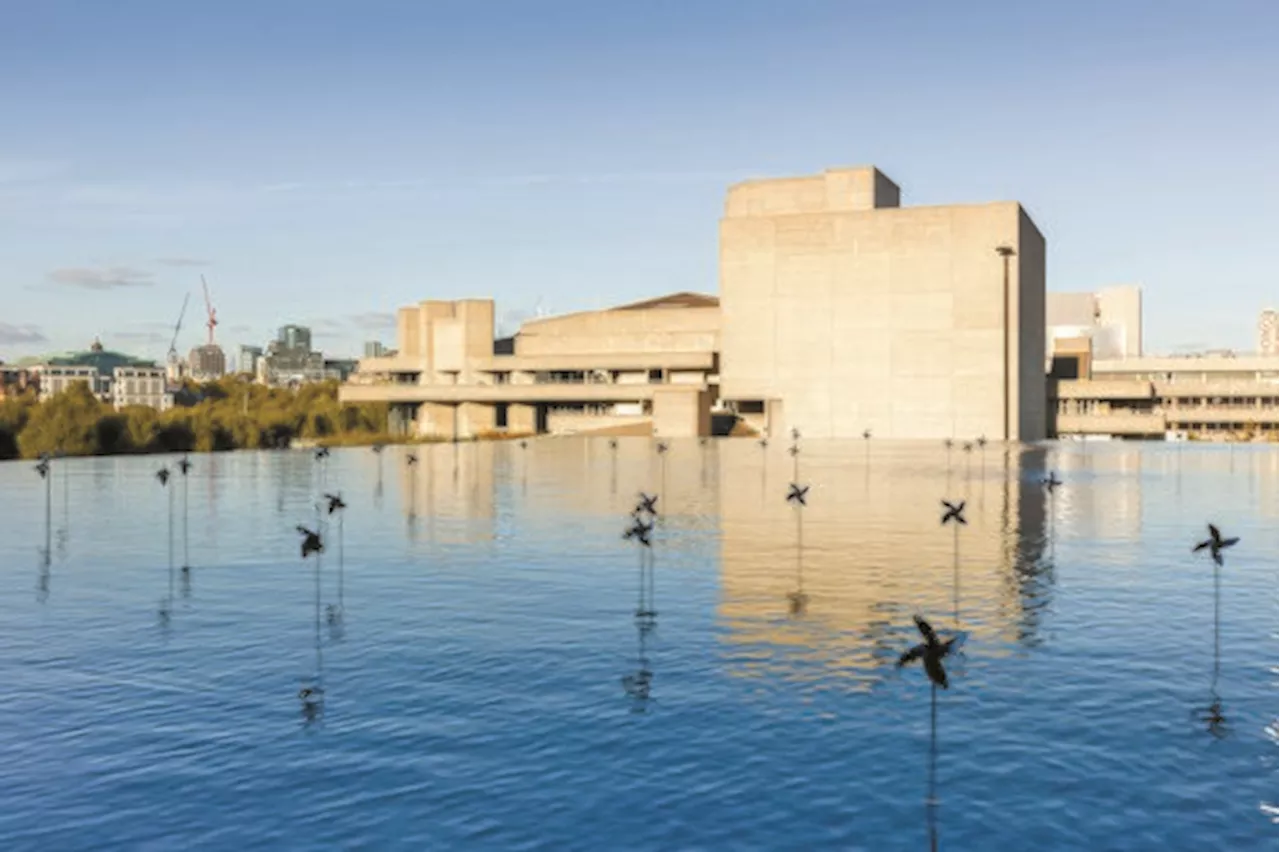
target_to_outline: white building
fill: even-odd
[[[67,389],[76,382],[87,384],[98,399],[104,402],[110,401],[110,379],[101,375],[96,367],[77,365],[59,365],[41,364],[32,367],[31,372],[38,382],[38,401],[44,402]]]
[[[149,407],[164,411],[173,406],[173,395],[167,390],[166,371],[158,367],[127,366],[114,368],[111,391],[113,405],[118,410],[127,406],[136,405]]]
[[[1262,355],[1275,356],[1280,350],[1280,317],[1275,310],[1263,310],[1259,316],[1258,329],[1258,353]]]

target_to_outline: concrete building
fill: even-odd
[[[282,349],[296,351],[303,351],[308,352],[312,351],[312,340],[311,329],[303,326],[290,324],[280,327],[276,339]]]
[[[259,381],[272,386],[289,387],[324,381],[327,377],[324,355],[311,349],[311,329],[296,325],[287,325],[280,328],[276,339],[268,344],[258,372]]]
[[[381,341],[365,341],[363,348],[363,356],[366,358],[376,358],[383,357],[386,353],[386,349]]]
[[[720,229],[720,289],[723,318],[720,396],[742,412],[762,412],[765,432],[782,435],[793,426],[812,437],[853,437],[866,429],[884,438],[929,438],[984,434],[994,439],[1037,440],[1046,436],[1044,352],[1045,240],[1017,202],[901,208],[899,187],[877,170],[869,168],[833,169],[816,176],[745,182],[730,189]]]
[[[39,364],[32,367],[31,372],[38,386],[38,400],[43,403],[70,388],[72,384],[79,383],[87,385],[99,400],[105,402],[110,402],[110,380],[102,375],[96,367],[84,365]]]
[[[1280,317],[1275,310],[1268,309],[1261,312],[1258,323],[1258,351],[1259,355],[1274,356],[1280,353]]]
[[[117,366],[113,372],[111,388],[113,406],[118,410],[127,406],[136,405],[144,406],[163,411],[173,407],[173,394],[168,390],[165,370],[157,366],[135,366]]]
[[[513,338],[495,341],[492,300],[428,301],[398,311],[396,357],[366,358],[340,395],[346,401],[390,401],[397,422],[422,434],[465,437],[496,429],[563,432],[626,428],[666,435],[709,434],[716,400],[765,434],[784,434],[793,427],[814,438],[860,436],[865,428],[884,438],[930,438],[984,434],[993,439],[1034,440],[1046,437],[1044,239],[1018,203],[901,208],[897,186],[874,168],[833,169],[816,176],[747,182],[730,188],[720,231],[720,297],[681,293],[611,309],[527,320]]]
[[[340,390],[340,400],[353,402],[380,401],[392,404],[393,427],[423,435],[466,438],[500,430],[522,433],[618,430],[666,435],[703,435],[709,433],[720,324],[717,299],[697,294],[681,293],[618,307],[527,321],[511,341],[495,341],[493,300],[425,301],[397,311],[397,355],[362,359],[355,374]]]
[[[1055,341],[1063,339],[1086,338],[1090,340],[1094,357],[1109,360],[1139,357],[1143,354],[1142,331],[1142,289],[1134,284],[1101,289],[1094,293],[1046,293],[1046,357],[1051,356]]]
[[[226,357],[222,348],[216,344],[205,344],[192,349],[188,361],[188,375],[198,381],[207,381],[219,379],[227,373]]]
[[[1188,438],[1200,440],[1250,440],[1275,441],[1280,427],[1280,357],[1274,354],[1242,356],[1222,354],[1187,357],[1096,358],[1086,338],[1059,341],[1050,388],[1055,435],[1118,438]]]

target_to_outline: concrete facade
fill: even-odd
[[[793,427],[812,437],[854,437],[868,429],[880,438],[936,438],[984,434],[994,439],[1035,440],[1045,437],[1044,318],[1044,239],[1018,203],[900,208],[898,187],[873,168],[831,170],[813,177],[749,182],[731,187],[720,229],[721,347],[721,398],[765,406],[769,430],[778,435]],[[996,249],[1009,247],[1006,294],[1006,260]]]
[[[1257,348],[1260,355],[1273,356],[1280,352],[1280,317],[1275,310],[1264,310],[1259,314],[1258,329],[1258,341]]]
[[[1092,341],[1094,356],[1101,359],[1139,358],[1143,355],[1142,289],[1134,284],[1106,288],[1090,293],[1062,293],[1054,292],[1046,294],[1046,355],[1052,354],[1055,339],[1086,337]]]

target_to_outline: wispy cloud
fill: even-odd
[[[207,267],[212,265],[210,261],[198,258],[178,256],[162,257],[155,260],[156,264],[169,267],[187,268],[192,267]]]
[[[387,330],[393,328],[397,322],[395,314],[387,312],[368,312],[351,316],[349,322],[360,330],[373,332]]]
[[[17,325],[0,322],[0,344],[9,345],[23,345],[47,343],[48,339],[39,327],[32,324]]]
[[[144,270],[117,266],[119,267],[93,268],[69,267],[56,269],[47,274],[47,279],[53,284],[62,286],[99,291],[151,286],[155,283],[153,274]]]

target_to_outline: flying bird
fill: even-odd
[[[611,450],[616,450],[618,446],[618,442],[616,438],[610,438],[608,445]]]
[[[376,443],[371,446],[372,453],[379,454],[384,450],[384,445],[380,443]]]
[[[185,477],[194,466],[185,455],[177,462],[178,471]]]
[[[795,483],[791,483],[786,498],[787,503],[794,503],[800,506],[807,506],[807,494],[810,488],[808,485],[802,486]]]
[[[527,448],[528,444],[527,440],[521,440],[519,445],[522,450]]]
[[[1223,565],[1222,551],[1238,543],[1239,537],[1223,538],[1219,529],[1214,524],[1208,524],[1210,538],[1196,544],[1193,548],[1193,552],[1198,552],[1205,549],[1209,549],[1213,560],[1219,566]]]
[[[963,451],[967,453],[972,452],[973,448],[972,442],[965,442],[962,446]]]
[[[1064,483],[1058,479],[1055,472],[1051,471],[1048,477],[1043,480],[1043,485],[1051,492],[1057,487]]]
[[[707,437],[704,436],[699,438],[699,444],[700,446],[704,446],[706,445],[708,441]]]
[[[170,472],[167,467],[163,467],[156,472],[155,476],[162,486],[166,486],[170,476]]]
[[[330,494],[325,494],[324,498],[327,502],[327,513],[331,515],[338,511],[346,508],[347,504],[341,499],[340,495]]]
[[[983,448],[987,445],[987,440],[984,435],[983,436],[979,436],[976,442],[979,448]]]
[[[870,429],[865,429],[862,434],[863,438],[868,440],[871,438],[872,434]]]
[[[797,441],[801,438],[801,434],[797,427],[792,427],[790,434],[793,441]]]
[[[317,461],[323,460],[328,458],[330,454],[328,447],[320,447],[315,451],[314,456]]]
[[[918,659],[922,659],[924,668],[931,682],[944,689],[948,688],[947,676],[941,662],[951,651],[957,637],[951,637],[944,642],[940,641],[933,629],[920,615],[914,615],[914,621],[925,641],[915,646],[902,654],[897,664],[900,668]]]
[[[758,441],[759,446],[763,449],[767,448],[768,444],[768,439],[763,437]]]
[[[49,472],[50,466],[47,457],[42,456],[40,460],[34,469],[35,469],[42,479],[46,478]]]
[[[656,449],[659,454],[663,454],[667,452],[670,446],[665,442],[659,442],[656,447]]]
[[[635,514],[645,513],[651,515],[658,515],[656,504],[660,496],[656,494],[651,496],[641,492],[638,496],[639,501],[635,510]]]
[[[966,501],[960,501],[957,505],[945,500],[941,500],[941,504],[946,510],[941,519],[941,524],[945,526],[949,522],[953,521],[961,525],[967,525],[967,522],[963,515],[966,503]]]
[[[788,452],[791,456],[795,457],[800,453],[800,449],[797,444],[793,444],[788,448]]]
[[[946,449],[950,450],[954,446],[954,442],[952,438],[948,438],[944,440],[944,445]]]
[[[417,456],[411,453],[407,455],[406,460],[407,465],[411,466],[417,464],[418,460]]]
[[[325,550],[319,533],[310,530],[304,526],[298,525],[295,529],[303,536],[303,540],[301,544],[301,555],[304,560],[312,553],[321,553]]]

